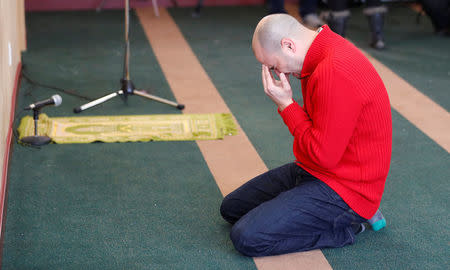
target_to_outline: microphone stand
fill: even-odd
[[[129,0],[125,0],[125,45],[124,66],[123,77],[120,81],[121,85],[121,89],[117,91],[75,108],[74,109],[74,113],[79,113],[85,110],[105,102],[117,96],[121,96],[126,104],[128,95],[138,95],[145,98],[163,103],[169,105],[173,106],[180,110],[184,109],[184,105],[153,95],[148,94],[146,91],[141,90],[137,90],[134,85],[130,78],[129,69],[129,57],[130,53],[129,38]]]
[[[38,133],[38,123],[40,111],[40,108],[35,108],[33,109],[34,129],[34,136],[29,136],[21,138],[21,142],[32,145],[36,146],[40,146],[48,144],[51,142],[51,138],[47,136],[39,136]]]

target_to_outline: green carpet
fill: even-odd
[[[10,163],[6,222],[3,247],[2,269],[256,269],[253,260],[238,254],[229,239],[229,226],[220,218],[219,209],[222,196],[195,142],[152,142],[141,143],[57,145],[53,144],[36,149],[14,144]],[[28,42],[28,51],[23,55],[24,71],[33,79],[42,83],[75,90],[80,94],[93,98],[118,90],[122,69],[123,11],[102,11],[101,13],[86,12],[30,13],[26,15]],[[174,98],[134,14],[131,18],[131,78],[138,88],[150,87],[149,93],[169,99]],[[80,115],[117,115],[172,114],[180,112],[167,105],[132,96],[126,105],[118,98],[86,111]],[[56,90],[33,86],[23,79],[17,101],[16,122],[24,114],[20,109],[33,102],[50,97]],[[87,101],[62,93],[62,106],[43,109],[50,116],[74,116],[71,110]]]
[[[237,254],[228,238],[229,226],[221,219],[218,210],[222,197],[195,142],[153,142],[112,144],[50,145],[37,149],[14,144],[9,173],[7,210],[2,263],[3,269],[256,269],[253,260]],[[449,154],[393,110],[394,139],[392,163],[382,207],[389,227],[377,233],[369,231],[360,235],[355,245],[339,249],[329,249],[322,251],[334,269],[448,269],[449,247],[448,219],[450,163]],[[192,9],[170,9],[171,13],[208,74],[267,166],[273,168],[293,160],[291,135],[262,89],[259,67],[250,48],[251,36],[257,21],[266,14],[261,7],[203,8],[200,19],[191,18]],[[105,11],[100,13],[86,12],[27,13],[28,52],[23,55],[26,73],[39,82],[75,90],[93,99],[118,90],[122,69],[123,11]],[[450,100],[443,87],[448,80],[444,71],[448,66],[448,41],[431,36],[430,23],[423,19],[419,26],[414,24],[414,14],[403,8],[393,7],[391,13],[400,15],[387,21],[388,48],[386,52],[369,52],[447,110]],[[138,88],[149,88],[151,94],[174,99],[136,18],[131,16],[131,77]],[[81,115],[131,115],[180,113],[169,106],[134,96],[125,104],[118,98],[86,111]],[[23,79],[17,102],[16,119],[24,115],[20,108],[53,95],[56,91],[34,86]],[[367,31],[365,19],[355,10],[350,21],[348,36],[358,45],[365,48]],[[72,109],[87,101],[62,93],[63,103],[60,107],[44,109],[49,116],[73,116]],[[299,83],[293,83],[296,99],[300,98]]]
[[[388,227],[377,233],[369,231],[360,235],[355,245],[339,249],[329,249],[322,251],[334,269],[448,269],[449,247],[448,215],[449,195],[450,158],[447,152],[437,145],[397,113],[393,110],[393,154],[390,173],[381,207],[388,221]],[[291,136],[278,115],[275,106],[265,95],[262,88],[260,74],[260,66],[254,58],[251,48],[251,36],[258,20],[266,14],[262,8],[250,7],[238,8],[204,8],[200,18],[193,20],[188,10],[171,9],[170,13],[175,19],[189,43],[215,85],[264,161],[270,169],[293,160]],[[391,56],[391,65],[382,57],[378,57],[381,53],[372,53],[375,57],[390,67],[422,91],[421,85],[427,84],[416,76],[423,69],[403,63],[403,58],[395,59],[393,55],[407,56],[409,52],[402,52],[402,48],[409,49],[423,45],[422,51],[432,53],[434,44],[438,43],[444,46],[448,40],[433,38],[436,42],[426,43],[431,34],[423,32],[424,39],[417,46],[417,36],[415,40],[397,38],[397,43],[388,40],[388,49],[385,57]],[[349,29],[349,37],[357,44],[367,44],[367,23],[365,19],[354,12]],[[450,104],[450,100],[440,83],[423,92],[428,95],[436,94],[433,99],[443,105]],[[414,19],[405,8],[392,7],[393,15],[406,13],[402,27],[414,33],[420,32],[416,25],[407,23]],[[428,69],[427,79],[441,82],[442,74],[440,70]],[[296,82],[293,86],[295,98],[299,98],[301,94],[299,86]],[[448,62],[433,59],[434,63],[448,66]],[[429,66],[428,58],[415,59]],[[216,29],[221,29],[220,35],[210,36]],[[386,28],[396,29],[396,23]],[[388,38],[397,32],[392,33],[388,31]],[[449,55],[442,52],[444,59]],[[428,26],[424,31],[431,31]]]

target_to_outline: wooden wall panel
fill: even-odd
[[[5,184],[7,173],[8,156],[10,144],[11,132],[12,103],[14,90],[16,82],[16,74],[21,61],[21,51],[25,49],[26,45],[25,38],[25,25],[24,0],[1,0],[0,3],[0,155],[2,168],[0,181],[0,206],[1,210],[0,214],[3,218],[3,212]]]
[[[25,16],[25,5],[24,0],[18,0],[17,3],[17,20],[18,34],[19,50],[16,52],[20,54],[20,51],[25,51],[27,47],[26,38]]]

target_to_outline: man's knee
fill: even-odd
[[[226,196],[223,200],[221,205],[220,208],[220,212],[223,218],[228,222],[232,224],[234,224],[237,220],[237,219],[234,214],[233,216],[233,211],[235,207],[233,201],[230,197],[231,196]]]
[[[271,255],[271,250],[273,247],[273,245],[267,241],[261,238],[258,233],[244,226],[240,226],[240,223],[236,223],[231,230],[230,237],[236,250],[245,255],[251,257],[257,257]]]

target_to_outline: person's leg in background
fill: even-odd
[[[384,49],[385,45],[383,33],[384,21],[384,16],[387,11],[386,7],[382,5],[381,0],[366,0],[367,7],[364,9],[364,13],[368,18],[371,37],[370,45],[376,49]],[[346,27],[347,22],[350,15],[350,11],[348,9],[348,4],[347,0],[329,0],[328,3],[330,10],[331,10],[327,20],[330,27],[333,31],[342,36],[345,37]]]
[[[318,3],[319,0],[300,0],[299,3],[299,13],[302,19],[303,24],[308,27],[314,30],[319,27],[325,24],[325,22],[321,19],[319,17],[317,13]]]
[[[387,11],[386,7],[382,5],[381,0],[367,0],[367,6],[364,10],[364,13],[367,17],[369,22],[369,26],[371,33],[371,39],[370,44],[373,48],[378,49],[384,49],[385,45],[383,32],[384,22],[384,17]]]
[[[450,0],[421,0],[420,2],[425,12],[429,16],[435,30],[436,34],[444,36],[450,36]]]
[[[328,6],[330,10],[330,12],[327,17],[327,23],[331,30],[340,35],[344,37],[345,37],[346,27],[347,22],[350,16],[350,12],[348,8],[348,5],[347,0],[329,0],[328,2]]]

